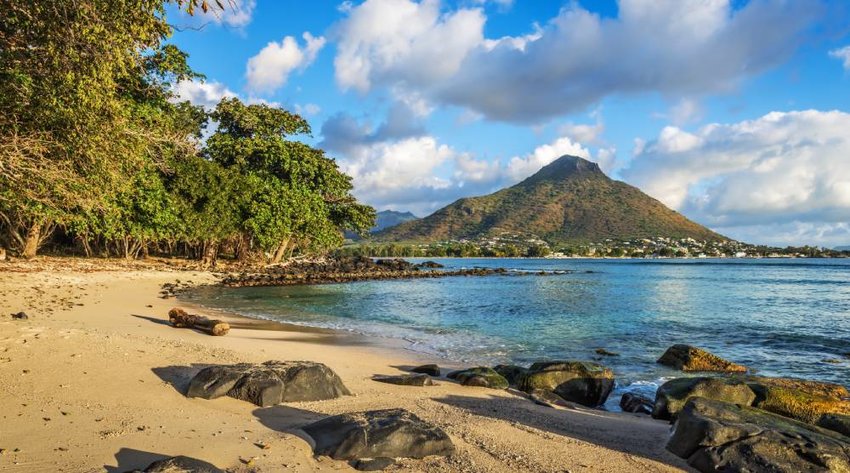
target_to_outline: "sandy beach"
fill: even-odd
[[[380,408],[402,407],[446,430],[458,449],[451,457],[399,461],[393,471],[575,472],[688,471],[687,464],[664,449],[670,425],[638,414],[609,413],[592,409],[558,410],[538,405],[505,391],[462,386],[442,378],[434,387],[404,387],[371,381],[375,374],[396,374],[420,363],[434,362],[451,367],[445,360],[434,360],[396,346],[354,335],[264,322],[217,313],[234,327],[226,337],[213,337],[192,330],[171,328],[166,321],[169,308],[186,305],[177,300],[158,297],[163,282],[214,283],[213,274],[142,265],[107,265],[58,259],[35,262],[0,263],[0,402],[3,406],[0,427],[0,472],[64,471],[68,472],[129,471],[168,456],[183,455],[199,458],[231,471],[354,471],[347,463],[313,456],[310,445],[297,428],[327,415]],[[354,395],[330,401],[288,404],[265,408],[228,398],[212,400],[188,399],[182,394],[189,379],[206,365],[269,360],[308,360],[324,363],[336,371]],[[12,320],[9,313],[26,311],[29,320]]]

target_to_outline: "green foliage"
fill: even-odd
[[[0,24],[0,246],[10,246],[23,256],[33,256],[56,227],[75,237],[87,254],[138,256],[150,250],[196,257],[212,263],[224,247],[240,258],[265,252],[275,262],[296,252],[325,251],[342,243],[343,230],[365,233],[374,224],[375,210],[354,200],[351,181],[324,152],[288,137],[311,133],[307,122],[292,112],[264,105],[246,105],[235,99],[223,100],[211,115],[187,102],[176,103],[172,87],[179,81],[204,77],[190,68],[187,54],[165,41],[172,31],[165,19],[165,0],[81,0],[74,2],[5,1]],[[177,0],[178,5],[189,12],[234,6],[230,1]],[[203,130],[211,119],[218,127],[204,146]]]

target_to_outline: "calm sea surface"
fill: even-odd
[[[657,260],[436,259],[448,268],[503,267],[519,272],[563,270],[569,274],[471,277],[366,282],[298,287],[242,288],[204,288],[186,296],[194,302],[254,317],[354,331],[380,337],[403,338],[412,343],[412,349],[456,362],[490,364],[507,362],[525,364],[541,359],[576,359],[601,361],[614,370],[618,379],[617,391],[653,392],[660,382],[676,374],[654,363],[671,343],[695,344],[768,375],[794,376],[850,384],[850,301],[850,259]],[[593,350],[603,348],[621,354],[616,357],[598,357]],[[610,408],[620,397],[612,396]]]

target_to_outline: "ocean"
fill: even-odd
[[[615,410],[619,392],[634,391],[651,395],[664,380],[682,375],[654,363],[669,345],[681,343],[696,345],[769,376],[789,376],[848,384],[850,377],[850,259],[671,259],[667,260],[591,259],[433,259],[448,268],[495,267],[511,269],[511,275],[407,280],[372,281],[299,287],[201,288],[185,295],[192,302],[257,318],[357,332],[377,338],[407,339],[411,349],[441,360],[470,365],[508,363],[526,365],[538,360],[568,359],[599,361],[614,370],[618,384],[606,407]],[[597,356],[596,348],[616,352],[619,356]],[[560,272],[553,275],[535,275],[538,271]]]

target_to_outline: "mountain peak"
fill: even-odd
[[[544,181],[559,181],[570,177],[584,175],[604,175],[597,163],[592,162],[580,157],[571,155],[564,155],[544,167],[521,183],[522,184],[535,184]]]
[[[428,242],[461,239],[491,238],[506,233],[536,236],[550,242],[598,242],[605,239],[624,240],[659,237],[676,238],[692,238],[696,240],[724,240],[724,237],[688,219],[632,186],[609,178],[601,170],[597,164],[576,156],[565,155],[552,162],[530,177],[518,184],[485,196],[464,198],[439,210],[426,218],[403,223],[378,234],[377,238],[384,241],[407,241]]]

